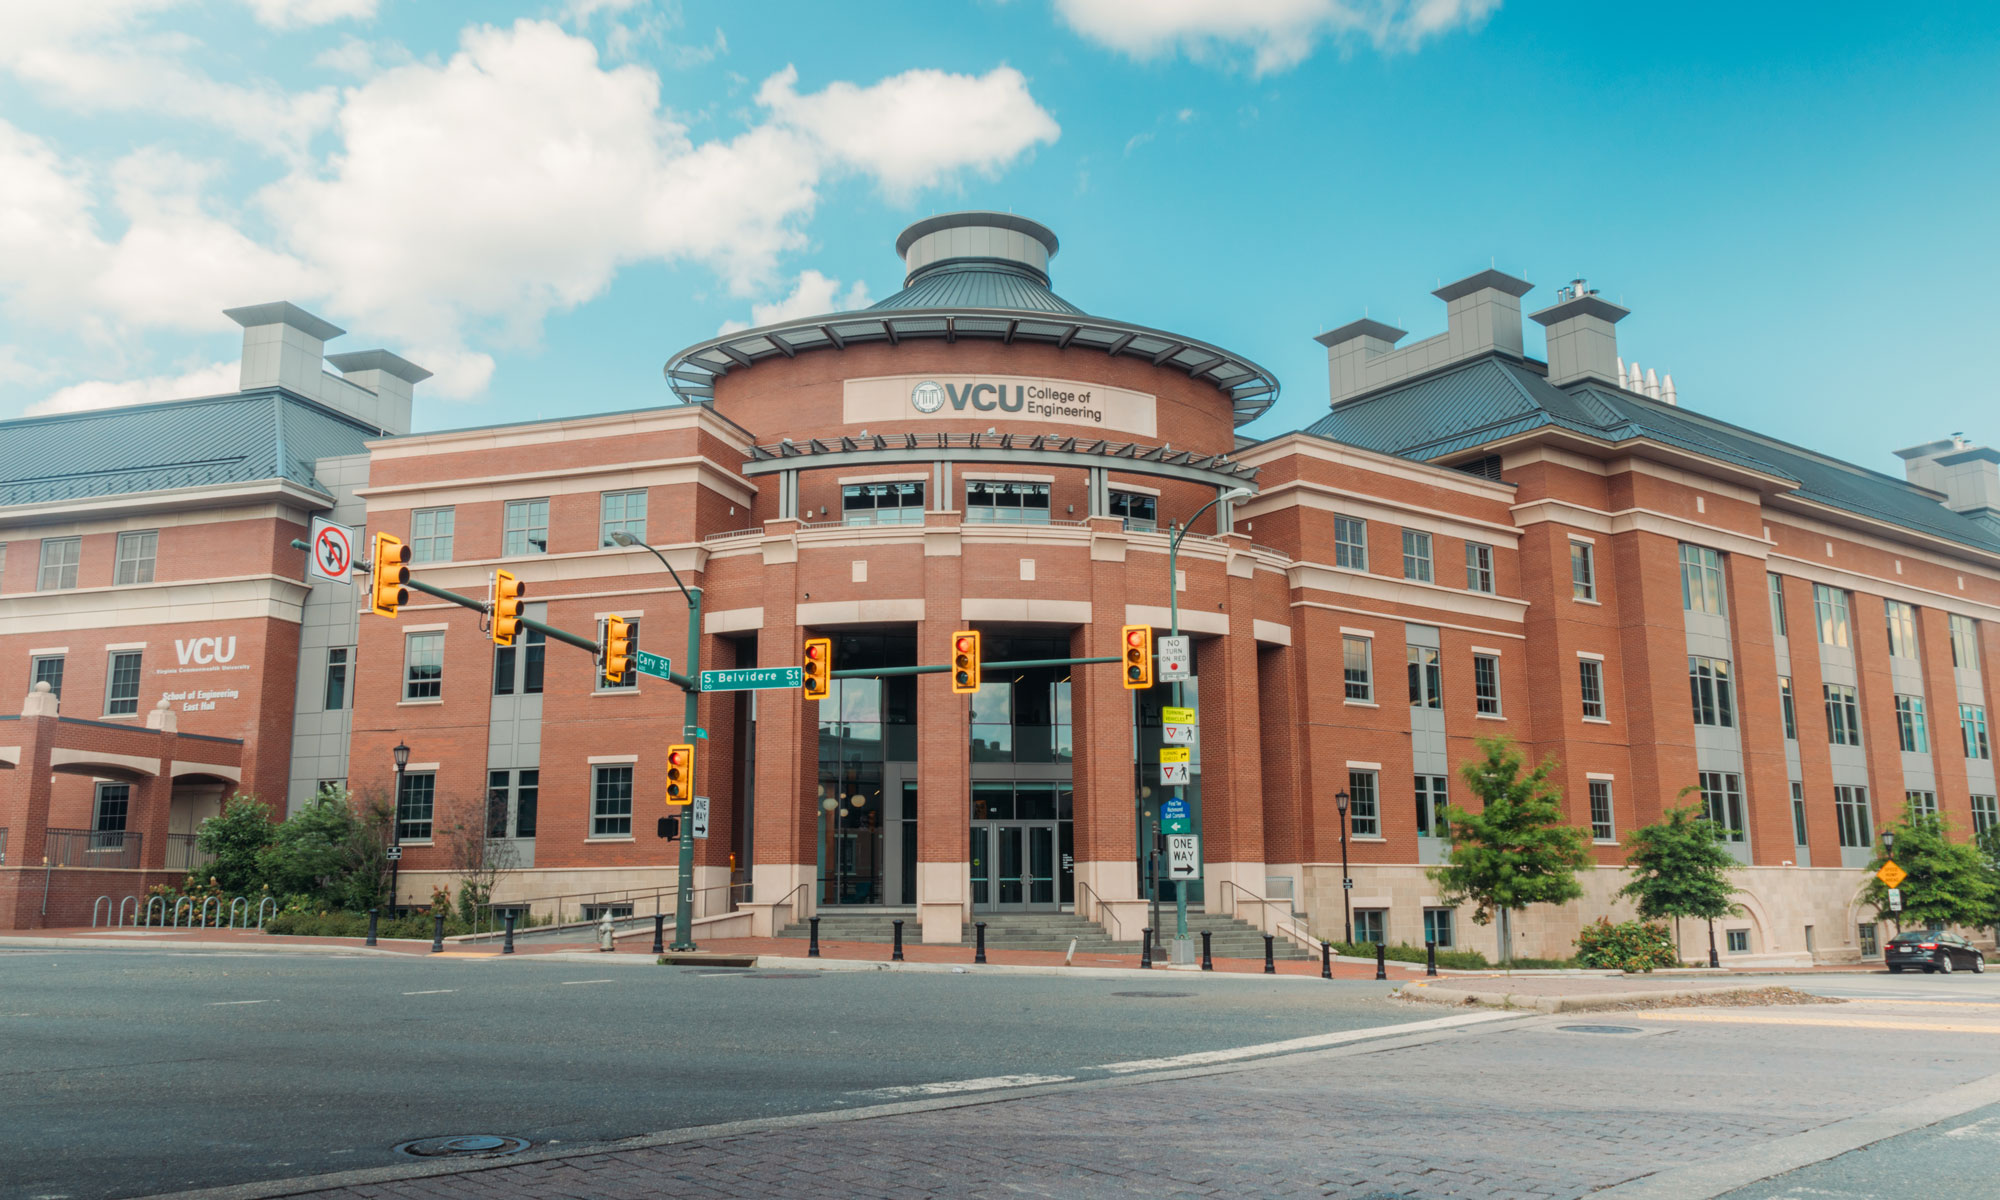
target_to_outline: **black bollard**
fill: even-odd
[[[1375,979],[1380,980],[1386,980],[1386,944],[1378,941],[1376,952],[1376,970]]]
[[[655,920],[655,933],[651,951],[657,955],[664,952],[664,913],[656,913]]]
[[[434,933],[432,947],[432,953],[438,953],[443,951],[444,928],[445,920],[444,914],[440,911],[434,914]]]
[[[1273,935],[1265,934],[1264,939],[1265,948],[1264,965],[1264,974],[1275,974],[1274,947],[1274,940]]]
[[[502,954],[511,954],[515,953],[514,940],[516,913],[510,910],[505,913],[505,928]]]
[[[371,908],[368,913],[368,928],[365,945],[370,946],[376,946],[379,915],[379,910]]]
[[[892,961],[904,961],[903,938],[904,921],[900,919],[893,920],[893,938]]]
[[[1426,976],[1431,977],[1437,977],[1436,954],[1436,941],[1427,941],[1426,945],[1427,951],[1427,963]]]
[[[1329,943],[1322,941],[1322,978],[1331,980],[1332,976],[1331,965],[1331,948]]]
[[[1203,930],[1201,934],[1202,942],[1202,949],[1201,970],[1206,971],[1214,970],[1211,955],[1211,931]]]
[[[819,938],[819,918],[815,916],[809,919],[809,938],[808,957],[820,957]]]
[[[985,943],[985,936],[987,926],[985,922],[975,922],[976,935],[975,964],[985,964],[987,961]]]
[[[1152,940],[1153,930],[1149,926],[1142,931],[1142,951],[1139,965],[1140,969],[1150,969],[1152,965]]]

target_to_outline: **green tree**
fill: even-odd
[[[1874,906],[1881,915],[1894,919],[1899,929],[1906,923],[1923,927],[1982,926],[1993,919],[1997,885],[1978,846],[1952,840],[1940,816],[1918,812],[1906,804],[1901,820],[1883,831],[1894,838],[1893,850],[1879,846],[1869,868],[1872,874],[1891,858],[1909,874],[1899,887],[1903,911],[1890,913],[1886,886],[1871,876],[1862,893],[1863,901]]]
[[[1713,921],[1742,911],[1730,898],[1738,889],[1729,876],[1737,863],[1723,844],[1728,832],[1706,816],[1702,804],[1694,803],[1682,808],[1667,808],[1659,822],[1634,830],[1626,840],[1626,858],[1631,878],[1618,894],[1633,898],[1643,919],[1673,918],[1675,925],[1675,946],[1679,946],[1679,920],[1684,917],[1707,920],[1712,964],[1716,961]],[[1683,798],[1696,789],[1686,787],[1679,795]]]
[[[206,870],[225,894],[246,895],[256,892],[263,882],[259,858],[271,844],[275,836],[269,809],[255,797],[239,793],[229,800],[220,815],[204,820],[197,833],[197,847],[213,859]]]
[[[320,792],[274,829],[271,843],[258,856],[259,881],[280,896],[304,895],[331,906],[345,903],[348,879],[361,858],[359,842],[365,833],[360,819],[351,806],[344,789],[330,787]]]
[[[1459,772],[1473,794],[1482,800],[1480,812],[1447,804],[1444,812],[1453,834],[1447,862],[1427,872],[1439,886],[1442,904],[1472,903],[1474,924],[1484,925],[1498,916],[1502,962],[1511,961],[1511,933],[1508,914],[1539,903],[1560,904],[1580,897],[1583,892],[1575,874],[1592,866],[1584,831],[1565,822],[1559,790],[1548,781],[1556,762],[1547,758],[1531,772],[1523,774],[1524,757],[1507,738],[1481,738],[1477,744],[1483,759],[1466,763]]]

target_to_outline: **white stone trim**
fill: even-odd
[[[1308,600],[1293,600],[1290,608],[1314,608],[1357,615],[1389,622],[1400,625],[1411,624],[1420,624],[1463,631],[1489,637],[1503,637],[1525,640],[1525,634],[1483,627],[1464,625],[1428,618],[1420,619],[1334,604],[1329,602]]]
[[[1518,624],[1524,621],[1528,600],[1468,591],[1304,561],[1292,565],[1287,572],[1290,587],[1444,611]]]
[[[1606,656],[1602,653],[1578,650],[1575,655],[1580,659],[1591,660],[1601,662],[1605,661]]]
[[[617,765],[636,764],[639,760],[639,756],[635,754],[627,755],[595,755],[587,757],[587,764],[594,765],[602,764]]]
[[[1292,645],[1292,631],[1289,625],[1253,617],[1253,638],[1258,641],[1287,646]]]

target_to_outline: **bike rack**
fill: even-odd
[[[159,924],[165,926],[167,910],[164,897],[156,895],[148,899],[145,911],[145,924],[152,927],[155,923],[153,916],[154,905],[159,905],[160,919]]]
[[[181,914],[185,907],[191,918],[193,911],[193,900],[188,897],[180,897],[175,902],[171,924],[177,927],[181,925]]]
[[[247,925],[249,906],[246,898],[240,896],[232,899],[229,909],[229,923],[228,928],[235,929],[240,915]]]
[[[130,903],[133,925],[138,924],[139,908],[138,896],[128,895],[119,904],[117,924],[121,926],[125,924],[126,905]]]
[[[91,923],[92,928],[97,927],[99,905],[103,906],[108,924],[111,912],[111,898],[107,895],[101,895],[93,904],[93,909]]]
[[[272,897],[264,897],[259,903],[257,911],[257,921],[256,928],[263,929],[266,919],[265,906],[270,905],[271,915],[276,915],[280,908]]]
[[[212,905],[218,925],[221,917],[221,906],[219,898],[211,897],[204,899],[201,911],[200,923],[202,928],[210,928],[210,911]]]

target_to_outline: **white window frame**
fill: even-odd
[[[601,763],[592,765],[591,780],[591,821],[589,839],[594,840],[632,840],[636,790],[635,786],[636,766],[632,763]],[[623,772],[624,809],[622,813],[606,809],[607,801],[614,805],[620,797],[606,794],[607,774]],[[612,781],[613,789],[619,785]]]
[[[1569,541],[1573,599],[1597,603],[1597,589],[1595,579],[1594,548],[1592,544],[1572,537]]]
[[[1892,657],[1914,660],[1919,658],[1917,611],[1914,606],[1902,601],[1887,598],[1884,602],[1889,648],[1889,652]]]
[[[1913,814],[1932,817],[1937,817],[1939,813],[1936,791],[1928,789],[1906,789],[1906,803]]]
[[[1866,787],[1855,785],[1834,785],[1835,803],[1839,843],[1842,848],[1857,849],[1872,848],[1874,843],[1873,820]]]
[[[1442,950],[1452,948],[1455,944],[1455,913],[1453,909],[1441,907],[1428,907],[1424,909],[1425,935],[1426,943]]]
[[[1368,571],[1368,556],[1367,521],[1362,518],[1335,515],[1335,545],[1336,567],[1362,571]],[[1350,539],[1349,534],[1358,535]]]
[[[1389,911],[1385,908],[1355,908],[1353,912],[1353,923],[1356,944],[1366,943],[1373,944],[1386,944],[1387,916]],[[1365,928],[1373,925],[1373,930]],[[1371,932],[1373,936],[1363,936]]]
[[[1796,715],[1796,705],[1792,676],[1780,676],[1779,681],[1783,727],[1786,740],[1796,742],[1798,738]]]
[[[1826,709],[1829,743],[1833,745],[1862,746],[1857,690],[1851,685],[1823,683],[1823,696]]]
[[[1995,826],[2000,824],[2000,797],[1983,794],[1974,794],[1970,796],[1973,832],[1976,836]]]
[[[1978,622],[1973,618],[1956,614],[1949,614],[1950,638],[1954,668],[1977,670],[1980,665],[1978,642]],[[0,566],[4,566],[4,560],[0,560]]]
[[[1418,836],[1449,840],[1449,823],[1442,810],[1448,802],[1448,777],[1440,775],[1413,775],[1413,791],[1415,799]]]
[[[1467,540],[1465,544],[1467,576],[1467,590],[1491,595],[1495,591],[1494,572],[1494,551],[1491,545]]]
[[[1807,837],[1808,833],[1803,782],[1794,780],[1790,782],[1793,821],[1795,838],[1795,846],[1803,847],[1808,845]]]
[[[1699,771],[1698,778],[1704,814],[1722,830],[1724,840],[1740,843],[1747,841],[1744,800],[1741,777],[1734,772],[1716,771]]]
[[[1478,715],[1498,717],[1503,716],[1500,677],[1500,658],[1496,655],[1480,653],[1473,655],[1473,675],[1475,687],[1475,708]],[[1490,687],[1486,686],[1488,682],[1480,677],[1483,666],[1490,676]]]
[[[1403,528],[1402,533],[1404,579],[1428,583],[1434,582],[1434,542],[1431,534],[1425,531]]]
[[[1350,768],[1348,785],[1349,801],[1348,815],[1350,835],[1355,838],[1381,838],[1380,771]],[[1367,812],[1363,813],[1364,793]]]
[[[108,655],[104,712],[105,716],[134,716],[138,714],[140,694],[143,688],[143,650],[114,650]],[[130,696],[119,695],[119,667],[126,659],[132,662],[131,673]]]
[[[29,686],[31,692],[37,683],[47,680],[49,674],[44,671],[43,663],[55,663],[51,685],[51,693],[60,699],[63,681],[66,673],[66,653],[32,655],[30,659]]]
[[[1603,661],[1595,658],[1579,658],[1579,681],[1582,719],[1589,721],[1608,721],[1608,707],[1606,702]],[[1594,701],[1592,697],[1593,690],[1596,694]]]
[[[1721,728],[1734,728],[1735,708],[1729,661],[1705,656],[1690,655],[1688,660],[1693,723],[1698,726]]]
[[[1894,698],[1898,726],[1899,744],[1903,752],[1928,754],[1930,750],[1924,697],[1898,693]]]
[[[455,506],[444,506],[413,510],[410,546],[412,563],[435,563],[452,561],[455,547]]]
[[[502,557],[513,558],[549,554],[550,501],[547,497],[505,501],[503,508],[503,534]],[[538,529],[541,535],[539,548],[532,536]]]
[[[396,839],[400,842],[414,842],[426,843],[432,841],[435,822],[436,771],[406,771],[401,777],[396,798]],[[422,815],[417,817],[415,800],[422,800]]]
[[[1985,707],[1981,705],[1960,704],[1962,744],[1965,757],[1969,759],[1989,760],[1992,756]]]
[[[129,586],[149,584],[154,581],[156,568],[158,530],[120,531],[115,544],[114,586]]]
[[[1372,638],[1350,634],[1343,634],[1343,693],[1346,700],[1371,704],[1375,699],[1373,684],[1372,655]],[[1358,647],[1359,664],[1358,679],[1355,667]]]
[[[1816,634],[1821,644],[1843,647],[1851,647],[1851,602],[1847,591],[1824,584],[1814,584],[1814,603]]]
[[[1678,545],[1684,610],[1724,616],[1726,583],[1724,576],[1723,554],[1713,548],[1683,542]]]
[[[354,680],[354,647],[328,647],[326,654],[322,693],[322,712],[344,711],[352,707],[352,687]],[[340,686],[340,703],[329,705],[336,670],[339,674]]]
[[[1784,606],[1784,578],[1775,572],[1767,572],[1767,578],[1774,637],[1788,637],[1788,623]]]
[[[600,547],[617,545],[612,539],[613,532],[625,532],[641,545],[647,543],[647,488],[600,492]],[[618,505],[618,516],[612,516],[611,507],[615,500]],[[631,516],[634,499],[638,505],[638,517]]]
[[[1589,776],[1587,780],[1587,790],[1592,838],[1594,842],[1616,844],[1614,780],[1607,777]]]
[[[1413,694],[1410,703],[1411,708],[1442,709],[1442,683],[1441,650],[1437,647],[1408,644],[1406,652],[1406,663],[1410,671],[1409,680]]]
[[[36,591],[72,590],[77,587],[80,568],[81,537],[42,538]]]
[[[406,632],[403,679],[401,698],[404,703],[432,703],[441,701],[444,658],[444,630]],[[421,680],[417,674],[418,668],[435,665],[436,676]],[[434,657],[435,663],[426,661]]]

